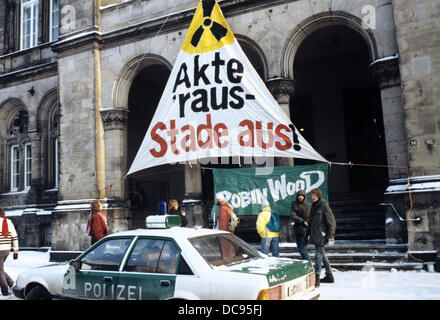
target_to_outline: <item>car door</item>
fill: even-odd
[[[85,299],[116,299],[118,292],[122,289],[118,287],[119,269],[128,248],[133,241],[133,237],[122,237],[120,238],[112,238],[106,239],[98,243],[77,259],[80,263],[80,269],[76,270],[70,267],[64,278],[63,289],[63,296]]]
[[[177,246],[171,239],[155,238],[139,238],[132,250],[125,266],[119,277],[118,286],[122,286],[126,289],[122,293],[119,299],[136,300],[163,300],[174,296],[178,263],[180,252]]]

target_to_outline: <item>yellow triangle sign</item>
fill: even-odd
[[[223,47],[223,46],[232,44],[236,40],[226,21],[218,4],[215,0],[201,0],[197,8],[194,16],[181,49],[187,53],[192,54],[198,54],[217,50]]]

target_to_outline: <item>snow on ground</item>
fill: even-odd
[[[354,271],[334,272],[335,283],[331,284],[322,283],[320,289],[321,295],[320,300],[440,300],[440,273],[421,271],[397,271]],[[5,263],[5,270],[15,282],[20,272],[49,263],[49,252],[20,251],[18,260],[13,260],[11,253]],[[0,300],[15,300],[15,296],[4,297],[0,295]]]
[[[321,300],[440,300],[440,273],[421,271],[346,271],[344,272],[334,272],[335,282],[332,284],[322,283],[320,287],[321,296]]]

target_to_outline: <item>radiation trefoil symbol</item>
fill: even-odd
[[[202,0],[203,16],[203,23],[194,33],[191,40],[191,45],[196,48],[198,45],[205,31],[209,30],[218,41],[227,35],[228,29],[227,29],[217,22],[212,20],[211,16],[215,5],[215,0]]]

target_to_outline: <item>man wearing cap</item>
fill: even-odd
[[[271,215],[271,210],[269,202],[266,200],[262,200],[261,207],[262,211],[259,215],[256,223],[257,231],[261,238],[261,250],[265,255],[272,251],[272,256],[279,257],[279,237],[280,233],[270,231],[267,227],[267,223],[268,225]]]
[[[216,196],[216,203],[219,207],[219,230],[228,231],[234,233],[228,229],[228,222],[230,221],[231,217],[231,213],[233,210],[230,206],[225,200],[224,195],[220,193],[219,192]]]

